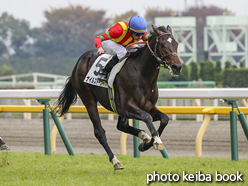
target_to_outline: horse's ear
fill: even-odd
[[[152,28],[154,32],[156,35],[160,35],[161,33],[161,31],[160,31],[155,27],[152,25]]]
[[[167,31],[172,34],[172,30],[170,26],[168,24],[167,26]]]

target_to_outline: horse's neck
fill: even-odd
[[[152,54],[148,47],[148,45],[145,50],[143,52],[139,61],[137,61],[140,70],[144,77],[146,81],[148,81],[152,82],[157,81],[157,77],[159,72],[159,70],[156,59]],[[156,39],[153,39],[153,40],[149,42],[149,44],[152,50],[154,51],[155,42],[154,40]]]

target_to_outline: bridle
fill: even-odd
[[[131,46],[131,45],[140,44],[147,44],[148,47],[151,53],[156,59],[159,63],[158,67],[159,69],[160,65],[165,68],[169,68],[169,66],[164,59],[168,56],[172,55],[173,57],[177,57],[177,53],[176,52],[167,54],[166,55],[162,55],[159,48],[158,47],[159,51],[159,52],[162,56],[160,57],[157,55],[156,50],[158,42],[161,37],[165,35],[169,35],[174,36],[170,33],[165,33],[161,34],[158,38],[157,36],[155,45],[154,49],[154,53],[150,46],[148,40],[143,42],[130,43],[130,44],[125,47],[127,48]]]
[[[166,68],[168,68],[169,65],[167,64],[165,60],[162,59],[164,59],[168,56],[172,55],[173,57],[177,57],[177,53],[176,52],[167,54],[166,55],[162,55],[162,53],[161,53],[159,48],[158,47],[159,51],[159,53],[163,56],[159,57],[156,52],[157,46],[159,39],[160,38],[165,35],[173,35],[170,33],[165,33],[161,34],[158,38],[157,36],[155,45],[154,49],[154,53],[152,50],[147,40],[146,43],[148,47],[151,52],[151,53],[156,59],[159,63],[159,67],[161,65]]]

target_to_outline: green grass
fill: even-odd
[[[108,158],[107,155],[84,155],[80,154],[75,157],[67,154],[53,154],[49,156],[39,153],[8,153],[8,160],[9,164],[3,164],[1,160],[6,156],[6,153],[0,153],[0,182],[1,186],[9,185],[13,186],[18,185],[28,186],[45,185],[72,186],[70,185],[96,186],[100,185],[107,186],[139,186],[146,185],[147,178],[147,174],[151,174],[155,171],[160,175],[169,173],[174,174],[178,174],[181,178],[179,182],[154,182],[149,185],[161,185],[165,184],[186,185],[202,185],[202,182],[188,182],[182,180],[183,172],[196,174],[196,171],[200,171],[205,174],[212,174],[212,181],[209,185],[248,185],[248,159],[241,159],[238,161],[233,161],[229,158],[201,158],[171,157],[171,159],[165,159],[159,156],[141,156],[141,158],[134,158],[130,155],[124,156],[120,155],[116,157],[122,162],[126,169],[122,170],[114,171],[112,164],[108,162]],[[242,175],[244,182],[238,182],[234,183],[230,182],[215,182],[214,178],[215,171],[224,174],[235,174],[238,170]]]

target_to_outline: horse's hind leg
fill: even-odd
[[[97,138],[99,142],[103,147],[107,153],[109,157],[109,161],[114,165],[114,169],[116,170],[121,169],[125,168],[124,167],[121,163],[116,157],[113,153],[109,146],[107,142],[107,137],[106,139],[105,131],[102,126],[101,123],[98,112],[97,107],[93,107],[93,109],[91,105],[90,109],[89,107],[87,108],[88,112],[89,115],[94,127],[94,134],[96,138]]]
[[[88,112],[88,114],[93,124],[94,130],[94,134],[96,138],[97,138],[99,142],[103,147],[107,153],[109,157],[109,161],[114,165],[114,169],[116,170],[120,169],[124,169],[124,167],[122,164],[116,157],[113,153],[109,146],[107,142],[107,137],[106,139],[105,131],[102,126],[98,111],[97,106],[97,102],[96,102],[94,97],[92,96],[88,96],[88,98],[90,97],[91,99],[86,99],[86,95],[85,97],[79,95],[83,102]]]

